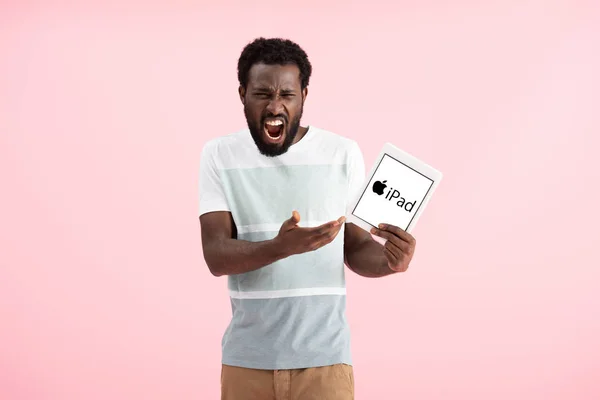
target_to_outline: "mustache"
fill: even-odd
[[[267,113],[261,117],[261,122],[264,123],[265,119],[270,118],[279,118],[283,120],[286,124],[289,122],[287,116],[280,114],[276,115],[271,113]]]

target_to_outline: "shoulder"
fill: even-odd
[[[253,148],[253,143],[248,142],[249,132],[246,128],[241,130],[228,134],[207,140],[202,147],[201,154],[201,158],[205,159],[219,167],[224,167],[237,159],[249,157],[249,154]]]
[[[228,134],[210,139],[205,142],[202,149],[204,153],[210,152],[212,154],[218,153],[225,150],[239,148],[246,145],[245,141],[247,129],[244,129]]]
[[[318,143],[321,148],[334,150],[337,152],[343,152],[350,155],[353,155],[360,152],[360,147],[357,141],[353,139],[333,131],[312,126],[311,127],[315,132],[315,137],[318,137]]]
[[[315,136],[318,136],[320,141],[324,143],[337,145],[339,147],[354,147],[357,143],[356,141],[350,138],[333,131],[317,127],[311,126],[311,130],[314,130]]]

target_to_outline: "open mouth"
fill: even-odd
[[[272,143],[276,143],[280,142],[284,135],[284,127],[285,125],[282,119],[267,119],[264,124],[263,128],[267,141]]]

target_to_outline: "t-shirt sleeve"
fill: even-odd
[[[360,193],[366,177],[365,167],[363,155],[358,143],[352,142],[350,149],[348,171],[349,179],[349,183],[347,205],[346,213],[350,214],[353,203],[356,198]]]
[[[216,147],[215,143],[209,142],[202,149],[200,161],[199,190],[199,215],[214,211],[231,211],[226,197],[221,178],[214,159]]]

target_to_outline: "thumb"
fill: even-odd
[[[291,219],[295,225],[296,224],[300,221],[300,216],[298,212],[294,210],[292,214],[292,217]]]
[[[293,228],[300,220],[300,216],[298,212],[294,210],[292,214],[292,217],[284,222],[282,226],[283,230],[288,230]]]

